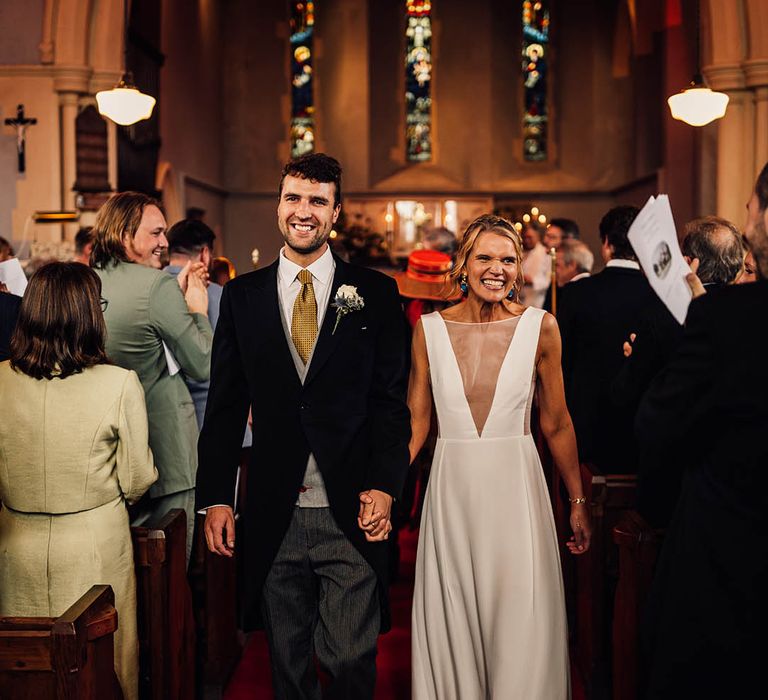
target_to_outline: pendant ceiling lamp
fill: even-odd
[[[705,86],[701,72],[700,43],[700,0],[698,0],[696,14],[696,73],[689,87],[670,97],[667,101],[673,118],[694,126],[703,126],[725,115],[729,99],[727,94],[714,91]]]
[[[110,90],[97,92],[96,97],[99,113],[120,125],[127,126],[150,117],[156,102],[155,98],[139,91],[133,83],[132,73],[127,71],[128,59],[128,6],[129,0],[124,0],[124,63],[126,70],[118,84]]]

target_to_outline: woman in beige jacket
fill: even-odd
[[[38,270],[26,290],[12,342],[10,360],[0,364],[0,502],[0,616],[59,616],[94,584],[108,584],[113,588],[119,625],[115,638],[115,666],[126,700],[138,698],[138,648],[136,622],[136,588],[131,540],[126,502],[136,502],[158,477],[148,443],[148,427],[143,391],[136,373],[109,364],[104,348],[106,331],[100,301],[101,281],[91,269],[79,263],[51,263]]]

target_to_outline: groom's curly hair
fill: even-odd
[[[340,163],[334,158],[323,153],[310,153],[291,160],[283,168],[279,187],[278,200],[282,196],[283,184],[286,176],[300,177],[314,182],[335,184],[334,208],[339,206],[342,198],[341,191],[341,181],[342,169]]]

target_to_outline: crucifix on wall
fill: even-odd
[[[6,118],[4,122],[6,126],[10,126],[16,129],[18,164],[18,172],[25,173],[25,132],[28,127],[37,123],[37,119],[25,117],[23,104],[17,105],[17,113],[16,118]]]

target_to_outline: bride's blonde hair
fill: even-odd
[[[517,273],[513,288],[515,293],[514,297],[517,301],[523,285],[522,256],[522,243],[521,238],[513,223],[502,217],[489,214],[484,214],[470,223],[465,230],[459,243],[454,266],[449,274],[447,282],[450,288],[450,293],[455,294],[460,291],[461,278],[466,272],[466,264],[478,237],[483,233],[490,232],[507,238],[513,242],[517,263]]]

